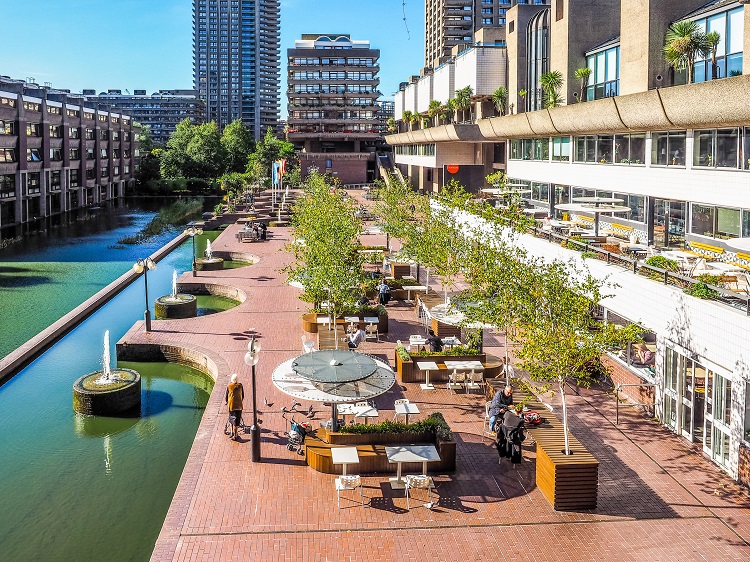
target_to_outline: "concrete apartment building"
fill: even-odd
[[[344,184],[371,183],[375,177],[375,153],[383,135],[379,118],[380,106],[375,102],[380,95],[378,74],[380,50],[370,48],[369,41],[353,40],[347,35],[304,34],[288,52],[288,105],[287,138],[298,149],[303,177],[312,166],[321,172],[333,174]]]
[[[396,153],[396,163],[419,189],[437,190],[447,182],[445,167],[481,164],[486,169],[504,169],[511,182],[525,184],[532,191],[526,202],[545,215],[590,223],[594,215],[555,209],[579,196],[619,198],[631,212],[600,218],[600,231],[649,246],[652,252],[675,249],[734,270],[740,280],[747,278],[750,252],[736,248],[750,242],[750,109],[750,60],[743,54],[750,49],[750,7],[738,0],[553,0],[547,5],[516,5],[506,13],[509,97],[515,108],[508,116],[485,116],[476,100],[472,121],[427,127],[402,125],[399,133],[385,137]],[[743,308],[714,300],[706,301],[684,294],[682,290],[594,260],[589,266],[595,275],[618,283],[604,303],[607,315],[640,323],[654,333],[657,357],[652,369],[637,368],[614,359],[622,381],[642,385],[639,390],[652,395],[657,420],[698,447],[736,479],[750,485],[750,318]],[[664,60],[663,49],[668,25],[684,19],[695,20],[701,29],[721,34],[715,63],[709,58],[695,61],[695,83],[685,84],[685,73],[672,70]],[[543,108],[540,75],[558,69],[564,78],[560,107]],[[520,242],[534,255],[571,259],[574,252],[525,235]],[[579,68],[590,67],[591,76],[583,88],[573,73]],[[466,184],[471,191],[484,187],[484,181]]]
[[[188,119],[194,124],[202,124],[205,116],[205,104],[199,97],[197,91],[181,89],[173,90],[160,90],[152,94],[148,95],[145,90],[134,90],[132,95],[126,91],[110,89],[97,95],[94,90],[84,90],[83,94],[87,103],[95,107],[110,107],[115,111],[120,111],[131,116],[134,121],[149,127],[154,143],[160,146],[164,146],[179,122]]]
[[[87,105],[81,96],[0,76],[0,230],[68,211],[94,205],[123,196],[125,189],[132,184],[138,157],[137,129],[128,115]]]
[[[268,127],[277,129],[279,120],[280,60],[280,13],[279,0],[193,0],[194,87],[205,104],[205,121],[215,121],[221,129],[236,119],[240,119],[252,132],[256,140],[264,136]]]

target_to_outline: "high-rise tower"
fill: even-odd
[[[279,0],[193,0],[194,66],[194,87],[205,102],[207,122],[213,120],[222,128],[239,117],[252,131],[256,139],[262,138],[268,126],[275,128],[278,124],[279,110],[279,38],[280,16]]]

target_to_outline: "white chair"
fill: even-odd
[[[394,401],[394,407],[399,404],[408,404],[410,400],[406,399],[398,399]],[[394,415],[394,421],[397,421],[398,415],[400,414],[396,413]]]
[[[407,501],[407,509],[410,509],[410,504],[409,499],[412,494],[411,494],[410,490],[417,489],[427,489],[427,501],[424,505],[430,509],[432,509],[433,504],[431,500],[431,493],[434,488],[434,483],[431,477],[427,475],[407,475],[405,478],[405,494]]]
[[[466,378],[466,389],[467,393],[472,390],[482,390],[485,384],[484,377],[482,373],[476,373],[473,369]]]
[[[365,331],[365,340],[370,339],[374,339],[379,342],[379,338],[378,325],[370,323],[366,326]]]
[[[481,441],[483,442],[485,436],[490,437],[493,439],[497,436],[490,426],[490,416],[489,412],[492,402],[488,400],[485,404],[485,414],[483,424],[483,428]]]
[[[449,374],[449,380],[447,386],[449,391],[453,391],[458,390],[465,388],[466,373],[462,372],[459,372],[454,369],[453,373]]]
[[[354,490],[359,488],[361,499],[361,505],[364,506],[364,502],[361,479],[359,475],[344,475],[337,477],[335,482],[337,494],[337,503],[340,510],[340,497],[341,491],[348,490]]]
[[[374,410],[373,415],[355,415],[355,421],[357,417],[361,417],[365,419],[365,423],[367,423],[369,418],[378,416],[377,411],[368,401],[363,401],[355,403],[355,409],[360,407],[367,408],[371,408]]]

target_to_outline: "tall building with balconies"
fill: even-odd
[[[0,238],[8,228],[72,210],[94,205],[123,196],[127,187],[132,187],[139,157],[138,130],[131,116],[87,104],[82,96],[0,76]]]
[[[205,103],[205,121],[214,121],[222,128],[238,118],[253,131],[254,137],[260,140],[268,127],[277,128],[279,116],[279,87],[280,83],[279,64],[280,50],[279,41],[280,15],[279,0],[194,0],[193,14],[194,52],[194,76],[195,88]]]
[[[379,50],[370,48],[369,41],[352,40],[348,35],[303,34],[302,39],[295,41],[294,49],[288,49],[288,104],[289,114],[287,131],[288,139],[299,149],[303,176],[313,166],[324,172],[337,176],[343,184],[367,183],[374,179],[376,146],[382,138],[378,115],[380,107],[375,103],[380,94],[378,90]]]

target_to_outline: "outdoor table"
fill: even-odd
[[[405,275],[401,277],[403,278],[401,279],[410,280],[415,280],[415,277],[411,275]]]
[[[680,250],[669,250],[665,251],[661,251],[661,255],[666,257],[670,259],[696,259],[700,257],[692,253],[687,252]]]
[[[408,285],[404,287],[407,291],[407,302],[412,302],[411,295],[412,294],[410,294],[412,290],[419,291],[427,291],[428,287],[427,286],[417,285]]]
[[[397,463],[397,474],[395,478],[389,478],[392,489],[405,489],[405,484],[401,472],[401,464],[404,462],[423,462],[423,474],[427,474],[427,463],[439,461],[440,457],[437,450],[434,445],[402,445],[400,446],[386,446],[385,448],[389,463]]]
[[[648,246],[643,244],[622,244],[620,248],[632,256],[638,258],[646,256],[648,251]]]
[[[355,420],[360,417],[365,418],[365,424],[367,424],[368,418],[377,418],[379,414],[378,410],[375,407],[367,405],[369,406],[354,406],[354,416]]]
[[[359,462],[358,452],[356,447],[336,447],[331,449],[332,464],[342,464],[342,475],[347,476],[347,464],[355,464]]]
[[[420,385],[423,390],[433,390],[436,388],[430,382],[430,370],[437,370],[439,369],[438,365],[434,362],[417,362],[416,365],[420,370],[425,371],[425,383]]]
[[[454,336],[449,336],[449,337],[444,338],[443,343],[446,348],[451,349],[457,346],[461,346],[462,344],[459,339]]]
[[[416,336],[412,335],[411,337],[410,335],[409,341],[410,345],[414,345],[418,346],[418,350],[424,350],[424,346],[427,342],[427,340],[421,336]]]
[[[408,424],[409,416],[411,414],[419,414],[420,412],[416,404],[409,402],[403,402],[395,405],[395,411],[397,415],[405,414],[405,423]]]
[[[351,328],[352,327],[360,321],[358,316],[345,316],[344,318],[345,322],[349,323]]]
[[[337,404],[336,407],[337,414],[340,414],[344,419],[345,424],[345,416],[350,415],[354,416],[355,412],[355,408],[353,404],[345,403],[341,404]]]
[[[365,322],[369,324],[378,324],[379,320],[379,319],[376,315],[375,317],[371,316],[366,316],[368,317],[364,317],[364,322]]]
[[[484,371],[484,365],[478,360],[463,360],[459,361],[453,360],[448,360],[444,362],[448,369],[463,370],[463,371],[467,370]]]

